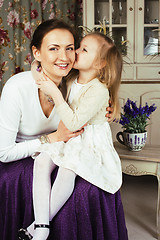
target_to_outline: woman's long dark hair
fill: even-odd
[[[55,29],[63,29],[67,30],[73,35],[75,43],[76,45],[77,39],[78,39],[74,29],[69,25],[63,21],[61,20],[55,19],[51,19],[43,22],[38,26],[34,32],[30,45],[30,49],[32,50],[32,46],[34,46],[39,50],[40,50],[43,38],[44,38],[46,34]]]

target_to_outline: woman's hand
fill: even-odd
[[[85,125],[79,130],[75,132],[72,132],[66,128],[66,127],[61,120],[60,123],[59,123],[57,131],[48,135],[48,137],[51,143],[61,141],[67,142],[69,139],[77,136],[82,134],[84,132],[84,128],[83,128]]]
[[[108,122],[110,122],[112,117],[113,109],[113,105],[112,107],[111,102],[109,99],[109,106],[106,108],[107,112],[105,116],[106,117],[108,118]]]

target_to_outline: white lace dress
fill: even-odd
[[[45,152],[50,155],[51,158],[56,165],[69,169],[75,172],[75,173],[91,183],[104,190],[111,193],[115,193],[120,187],[122,183],[122,176],[121,163],[118,155],[113,146],[112,137],[110,127],[107,121],[103,124],[89,125],[85,126],[85,129],[83,134],[77,137],[70,139],[67,143],[61,142],[42,144],[38,152]],[[69,105],[78,93],[84,86],[84,85],[76,83],[78,81],[74,81],[71,88],[69,99]]]

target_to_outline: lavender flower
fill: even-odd
[[[138,108],[136,102],[132,101],[128,98],[123,108],[123,113],[121,113],[121,117],[119,123],[120,124],[121,124],[124,131],[131,133],[141,133],[146,131],[147,121],[148,120],[150,115],[155,111],[157,107],[153,103],[150,107],[146,102],[145,106],[142,107],[140,104]]]

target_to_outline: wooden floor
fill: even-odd
[[[157,178],[153,176],[131,176],[124,174],[123,177],[123,184],[121,190],[121,195],[124,209],[127,228],[128,230],[129,240],[153,240],[157,239],[156,230],[156,215],[157,193],[157,189],[158,185],[157,182]]]

